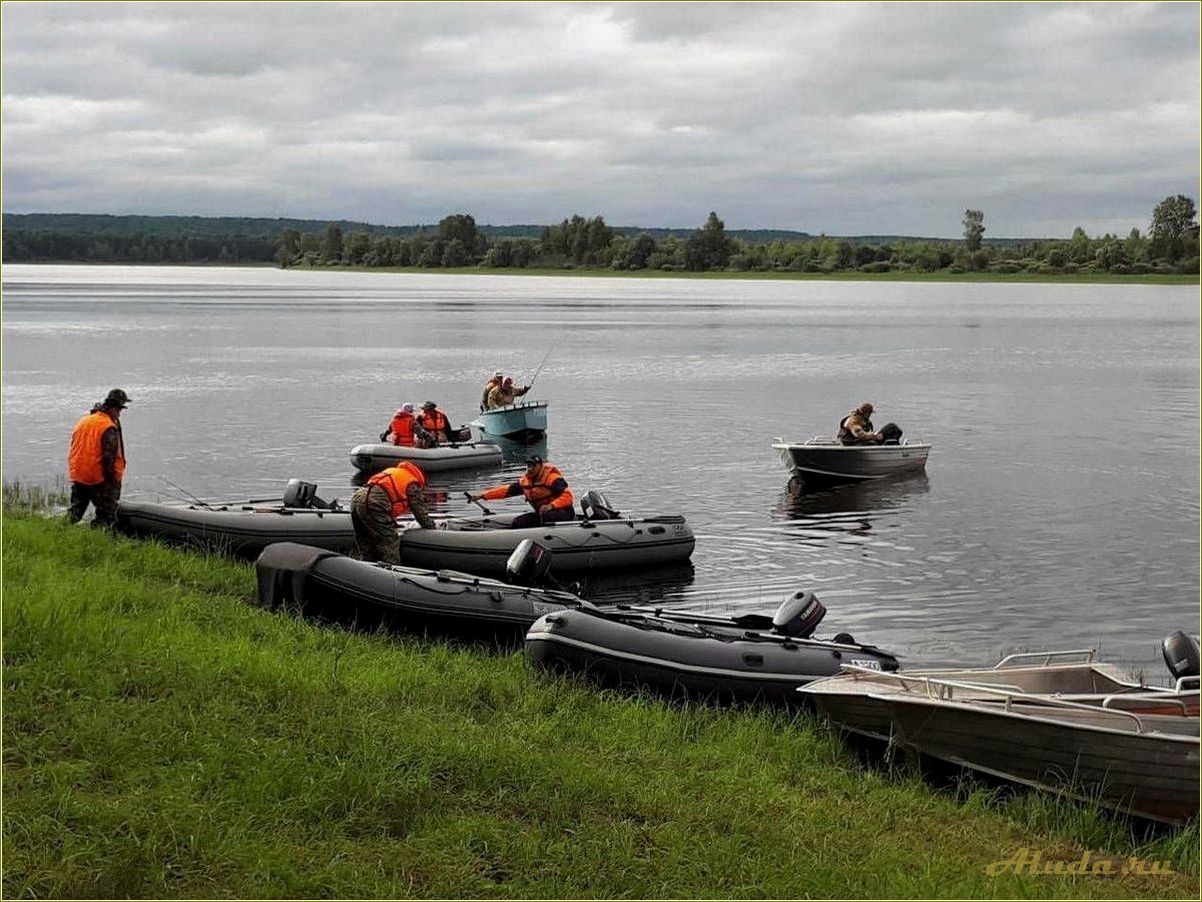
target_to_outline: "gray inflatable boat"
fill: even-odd
[[[582,603],[573,595],[560,591],[509,584],[445,570],[438,571],[365,562],[313,547],[291,543],[277,543],[265,549],[256,562],[259,601],[268,608],[291,606],[312,611],[343,612],[367,607],[389,616],[389,621],[411,628],[497,633],[516,632],[518,637],[540,616]]]
[[[497,445],[485,442],[464,442],[443,445],[433,448],[423,448],[399,446],[388,443],[374,443],[355,446],[350,453],[350,461],[355,468],[365,474],[371,474],[395,465],[402,461],[410,461],[416,464],[427,474],[466,468],[499,466],[502,461],[502,449]]]
[[[449,518],[444,528],[432,529],[410,528],[401,533],[400,560],[407,566],[442,567],[490,576],[505,574],[507,559],[524,539],[530,538],[553,552],[553,575],[580,574],[603,569],[644,567],[688,561],[696,545],[693,533],[682,515],[624,517],[611,509],[598,492],[589,492],[581,502],[585,519],[519,529],[508,528],[518,514],[491,514],[476,518]]]
[[[857,643],[849,634],[839,634],[827,640],[812,637],[826,610],[813,594],[801,591],[785,602],[773,617],[756,614],[727,617],[624,606],[608,609],[587,605],[545,615],[531,627],[525,638],[525,651],[537,665],[551,671],[582,673],[604,684],[648,689],[670,695],[717,701],[760,701],[792,706],[805,702],[796,690],[800,685],[837,673],[843,664],[887,671],[898,670],[896,657],[874,646]]]
[[[335,552],[348,553],[356,546],[349,510],[290,506],[286,503],[266,501],[183,505],[121,500],[116,517],[116,530],[127,535],[203,547],[242,557],[254,557],[275,542],[298,542]]]

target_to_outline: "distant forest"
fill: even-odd
[[[3,214],[3,262],[181,263],[274,264],[282,267],[511,268],[833,273],[939,272],[1169,274],[1199,272],[1199,230],[1194,200],[1182,195],[1165,197],[1151,212],[1147,233],[1134,228],[1125,238],[1109,234],[1091,237],[1078,227],[1068,238],[986,239],[983,211],[965,210],[961,240],[879,235],[840,238],[785,230],[728,230],[715,212],[698,230],[608,226],[600,215],[589,219],[575,215],[555,225],[480,226],[469,213],[455,213],[429,225],[385,226],[357,222],[259,218],[61,214]]]

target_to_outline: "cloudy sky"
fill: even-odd
[[[547,223],[578,213],[621,225],[696,227],[715,209],[730,228],[776,227],[837,234],[959,235],[965,207],[982,208],[989,236],[1066,236],[1079,224],[1091,235],[1146,227],[1152,205],[1171,193],[1198,197],[1200,112],[1198,3],[909,4],[527,3],[3,3],[2,193],[4,211],[276,216],[404,224],[436,221],[451,212],[470,212],[482,223]]]

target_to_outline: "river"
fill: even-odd
[[[621,511],[684,513],[699,536],[692,568],[590,586],[602,601],[622,593],[705,610],[773,610],[792,590],[812,588],[830,610],[820,634],[845,631],[898,652],[906,664],[989,664],[1002,653],[1026,649],[1090,647],[1162,683],[1159,641],[1173,629],[1197,630],[1199,611],[1199,312],[1196,286],[710,280],[321,272],[234,268],[6,265],[3,269],[3,476],[48,486],[64,476],[67,438],[74,421],[113,386],[135,399],[123,418],[129,458],[125,497],[170,498],[166,479],[203,498],[276,496],[290,476],[316,481],[323,496],[350,494],[350,446],[375,439],[401,401],[437,400],[457,424],[473,418],[484,378],[500,367],[522,382],[551,351],[531,395],[551,402],[547,452],[577,491],[600,488]],[[896,421],[910,438],[934,443],[924,478],[812,493],[793,490],[771,442],[832,433],[848,409],[872,400],[877,424]],[[439,510],[463,512],[462,491],[512,479],[519,465],[435,479]]]

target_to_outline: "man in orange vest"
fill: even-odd
[[[104,400],[78,421],[72,432],[68,460],[71,488],[68,518],[71,523],[80,522],[91,502],[96,508],[94,525],[108,527],[114,526],[126,463],[120,419],[121,413],[131,401],[122,389],[112,389]]]
[[[417,423],[435,439],[436,443],[448,443],[454,440],[447,416],[439,409],[435,401],[426,401],[422,406],[422,413],[417,416]]]
[[[370,477],[365,484],[354,493],[351,500],[351,518],[361,559],[368,561],[380,561],[390,564],[399,564],[399,534],[395,518],[411,512],[419,525],[430,530],[437,527],[428,512],[424,489],[426,478],[422,470],[413,462],[403,461]]]
[[[538,456],[534,456],[527,459],[527,470],[519,481],[489,489],[479,494],[468,494],[469,500],[497,500],[522,494],[535,510],[516,517],[509,528],[526,528],[548,523],[574,520],[573,496],[563,475],[557,467]]]

